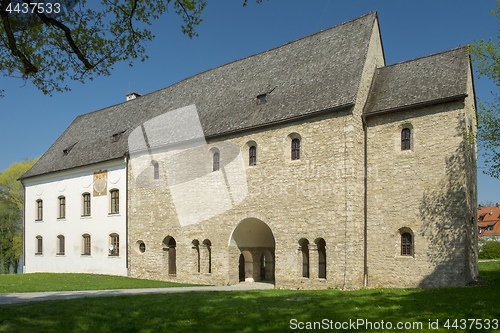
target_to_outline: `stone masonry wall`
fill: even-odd
[[[467,100],[370,117],[368,121],[368,164],[371,171],[368,176],[368,266],[370,286],[405,287],[439,287],[467,284],[475,274],[470,271],[475,264],[469,260],[474,247],[469,236],[473,231],[471,220],[471,204],[475,202],[475,179],[471,174],[471,158],[466,156],[464,133],[466,117],[464,107]],[[409,232],[413,239],[412,256],[401,255],[401,233]],[[401,151],[401,132],[403,128],[411,129],[411,150]]]
[[[345,251],[351,251],[352,244],[362,240],[346,240],[345,219],[346,213],[345,186],[347,177],[353,177],[345,172],[346,160],[345,147],[346,119],[352,117],[349,109],[263,130],[249,132],[239,136],[226,137],[219,141],[211,141],[205,149],[208,154],[211,149],[220,149],[221,165],[225,165],[224,145],[230,144],[240,148],[249,194],[239,203],[205,220],[182,226],[175,206],[172,185],[167,183],[165,168],[168,153],[158,153],[146,157],[143,166],[147,166],[149,158],[159,162],[161,178],[149,184],[143,180],[148,172],[153,173],[152,168],[147,168],[137,176],[140,163],[131,159],[129,166],[129,275],[135,277],[213,284],[238,283],[238,269],[240,253],[249,248],[260,248],[259,237],[269,237],[259,225],[259,220],[269,227],[274,238],[274,252],[268,248],[274,260],[274,274],[277,287],[310,288],[345,287]],[[254,229],[249,227],[248,232],[262,233],[250,245],[232,241],[233,233],[243,220],[248,222],[247,226],[256,225]],[[326,279],[318,279],[318,265],[314,242],[322,238],[326,244]],[[299,248],[300,239],[308,239],[310,246],[310,278],[302,278],[302,263]],[[176,276],[168,275],[168,237],[174,237],[176,244]],[[206,267],[206,248],[192,246],[197,242],[202,245],[207,239],[210,243],[211,269],[197,272],[198,250],[202,266]],[[195,216],[203,201],[210,200],[210,188],[217,185],[208,181],[206,193],[196,193],[199,204],[192,204],[192,212]],[[292,161],[290,157],[291,140],[295,137],[301,137],[301,155],[299,160]],[[252,144],[257,146],[257,166],[248,166],[248,149]],[[138,246],[143,241],[146,251],[141,253]],[[230,187],[230,194],[234,195],[239,189]],[[258,267],[254,266],[254,275],[258,278]],[[258,261],[258,253],[253,253],[254,262]],[[206,170],[209,177],[217,173]],[[362,237],[361,230],[356,233],[356,237]]]

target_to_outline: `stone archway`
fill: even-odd
[[[243,220],[236,226],[231,235],[229,243],[230,251],[230,266],[238,269],[231,269],[230,274],[230,280],[235,282],[240,281],[254,282],[255,281],[274,281],[274,277],[275,239],[272,231],[267,224],[260,220],[255,218],[249,218]]]

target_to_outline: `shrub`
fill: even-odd
[[[479,259],[500,259],[500,241],[487,241],[482,244],[482,249],[479,253]]]

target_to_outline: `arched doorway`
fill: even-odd
[[[245,281],[249,282],[258,281],[274,281],[275,238],[271,230],[267,224],[260,220],[255,218],[248,218],[240,222],[233,231],[230,237],[229,246],[234,249],[233,253],[230,257],[232,267],[238,267],[238,271],[237,280],[235,275],[231,279],[231,281]],[[236,274],[236,269],[235,269],[229,274]]]

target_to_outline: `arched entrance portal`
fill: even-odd
[[[275,241],[273,233],[267,224],[258,219],[252,218],[248,218],[240,222],[233,231],[230,238],[229,245],[231,249],[231,266],[239,269],[230,270],[234,276],[230,277],[232,281],[245,281],[249,282],[260,281],[274,281],[274,275]]]

